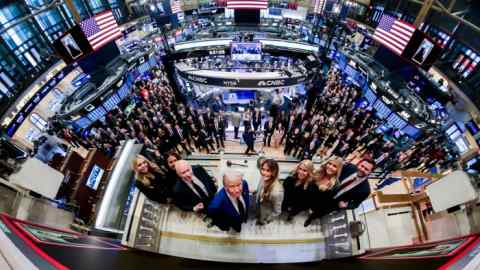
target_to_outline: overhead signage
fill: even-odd
[[[196,75],[190,74],[186,72],[178,70],[178,75],[188,81],[195,83],[206,85],[217,86],[221,87],[244,88],[265,88],[280,87],[291,86],[303,83],[307,80],[306,76],[292,78],[266,79],[238,79],[218,78]]]
[[[19,111],[15,116],[11,122],[7,126],[7,135],[11,137],[16,131],[20,126],[26,118],[28,114],[32,112],[33,110],[50,91],[55,88],[55,87],[61,80],[63,78],[78,66],[74,63],[73,65],[69,65],[65,67],[43,85],[37,93],[32,96]]]

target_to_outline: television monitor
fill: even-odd
[[[388,117],[390,115],[391,111],[386,104],[379,99],[377,99],[373,106],[376,111],[379,118],[384,119]]]
[[[76,25],[67,31],[59,38],[53,42],[53,47],[57,55],[68,64],[72,63],[76,61],[90,53],[93,52],[93,49],[82,31],[79,25]]]
[[[236,42],[231,44],[231,54],[232,60],[237,61],[261,61],[262,57],[262,48],[261,43],[257,42],[249,43],[238,43]]]
[[[472,135],[476,135],[480,130],[477,124],[472,120],[471,120],[467,122],[466,121],[465,125],[467,129]]]
[[[223,102],[226,104],[247,104],[256,97],[256,91],[252,90],[238,90],[240,91],[235,91],[225,92],[223,95]]]
[[[440,55],[442,50],[440,46],[430,39],[426,34],[418,30],[414,32],[407,46],[402,54],[404,58],[412,62],[427,71],[431,66],[438,58]]]
[[[96,191],[101,181],[102,177],[104,173],[104,170],[100,167],[98,165],[94,165],[91,170],[90,173],[90,174],[86,181],[85,185],[90,188]]]

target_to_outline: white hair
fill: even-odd
[[[232,170],[224,172],[223,177],[223,183],[225,186],[225,182],[228,180],[226,179],[237,179],[242,180],[243,178],[243,173],[240,172],[235,170]]]

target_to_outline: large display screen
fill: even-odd
[[[262,57],[262,50],[261,43],[232,43],[231,48],[231,54],[232,60],[239,61],[261,61]]]
[[[63,34],[62,36],[53,42],[53,46],[58,56],[59,56],[64,60],[66,64],[69,64],[94,51],[93,50],[85,36],[82,31],[79,25],[76,25]]]
[[[101,180],[104,173],[104,170],[100,167],[98,165],[94,165],[91,171],[89,176],[86,181],[86,186],[94,190],[97,190]]]
[[[420,31],[415,31],[410,41],[404,51],[402,55],[403,57],[419,66],[427,71],[433,63],[437,60],[440,55],[442,51],[441,47],[429,39],[426,34]]]
[[[225,92],[223,95],[223,102],[226,104],[247,104],[256,97],[256,91],[252,90],[243,90],[239,91],[235,91]]]

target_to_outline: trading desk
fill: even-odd
[[[124,245],[162,254],[214,261],[245,263],[282,263],[318,261],[327,258],[335,258],[353,256],[361,253],[357,245],[357,240],[350,237],[349,222],[354,220],[352,211],[335,212],[315,222],[306,229],[303,225],[308,213],[301,213],[289,223],[282,217],[264,226],[256,226],[254,196],[260,177],[257,167],[257,157],[246,157],[239,155],[224,155],[219,157],[191,159],[190,163],[204,166],[207,171],[217,179],[217,183],[221,189],[222,184],[220,180],[223,172],[229,169],[227,161],[232,162],[231,168],[242,172],[252,194],[248,221],[242,225],[241,233],[222,231],[216,227],[208,228],[201,215],[184,212],[171,205],[160,205],[147,199],[144,195],[137,192],[129,214],[131,218],[125,228],[130,228],[123,238]],[[279,161],[280,169],[280,178],[286,177],[296,166],[296,162],[286,161]]]

